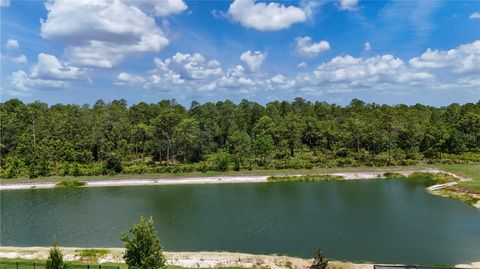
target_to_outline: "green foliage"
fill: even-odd
[[[407,177],[403,175],[403,174],[391,172],[385,172],[387,173],[383,173],[383,177],[386,178],[405,178]]]
[[[81,187],[85,185],[86,184],[85,182],[73,181],[62,181],[64,182],[57,183],[55,186],[58,188],[70,188]]]
[[[219,152],[215,154],[214,158],[216,170],[219,171],[228,171],[229,166],[230,158],[231,157],[229,153],[225,151],[219,151]]]
[[[45,268],[48,269],[63,269],[67,268],[66,264],[64,264],[63,260],[63,256],[60,250],[55,243],[51,248],[50,251],[48,259],[47,259]]]
[[[98,259],[108,254],[111,251],[104,249],[83,249],[79,250],[76,250],[76,251],[80,257],[81,262],[82,261],[89,262],[97,262]]]
[[[303,176],[271,176],[267,178],[267,181],[272,182],[289,182],[308,181],[321,181],[338,180],[342,180],[343,178],[342,176],[328,175],[305,175]]]
[[[451,182],[459,180],[458,179],[448,174],[442,173],[431,173],[415,172],[408,176],[407,179],[412,180],[422,180],[428,182],[432,185],[437,184],[441,184]]]
[[[0,174],[2,178],[61,176],[93,176],[105,174],[176,173],[195,171],[216,171],[220,170],[309,168],[370,166],[374,167],[425,164],[458,164],[470,162],[480,162],[480,102],[461,105],[455,104],[438,108],[418,104],[413,106],[399,105],[394,106],[371,104],[355,99],[347,106],[340,106],[323,102],[310,102],[297,97],[293,102],[279,101],[270,102],[264,106],[244,99],[237,105],[229,100],[202,104],[194,101],[188,110],[173,100],[163,100],[155,104],[139,103],[129,107],[125,100],[115,100],[109,103],[99,100],[92,106],[63,105],[59,104],[51,106],[40,102],[25,104],[16,98],[0,104],[0,114],[2,118],[2,135],[0,139]]]
[[[110,173],[119,173],[123,171],[123,167],[121,161],[119,157],[114,155],[109,155],[106,160],[105,167],[106,170]]]
[[[325,257],[322,250],[319,248],[315,253],[313,259],[314,259],[311,266],[310,265],[310,269],[326,269],[328,265],[328,261],[329,262]]]
[[[129,233],[122,233],[121,238],[124,244],[125,250],[124,259],[129,268],[136,269],[150,269],[165,268],[165,258],[163,254],[163,249],[160,243],[155,230],[154,229],[154,223],[152,217],[146,219],[142,216],[139,223],[135,224],[130,228]]]

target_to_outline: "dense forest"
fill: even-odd
[[[237,104],[227,100],[222,102],[201,104],[193,101],[188,109],[173,100],[163,100],[155,104],[139,103],[128,107],[126,100],[115,100],[110,103],[99,100],[93,105],[49,105],[39,102],[26,104],[16,98],[0,103],[1,126],[0,157],[0,173],[3,178],[27,176],[71,175],[75,176],[123,173],[127,174],[200,171],[219,171],[249,169],[267,169],[362,166],[412,165],[423,162],[463,162],[480,160],[480,103],[454,104],[439,108],[417,104],[412,106],[367,104],[355,98],[347,107],[323,102],[313,103],[297,97],[293,102],[277,101],[263,105],[245,100]]]

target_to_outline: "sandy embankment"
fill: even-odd
[[[306,269],[310,267],[312,260],[296,257],[273,255],[261,255],[241,253],[223,252],[164,252],[168,265],[174,265],[189,268],[207,268],[230,267],[254,268],[269,269]],[[33,259],[46,260],[49,253],[49,247],[0,247],[0,258],[7,258],[12,259],[16,258],[25,259]],[[87,261],[90,263],[124,263],[123,256],[124,248],[105,248],[110,252],[94,261]],[[373,269],[373,263],[355,263],[335,261],[329,261],[329,269]],[[79,261],[83,258],[78,253],[83,248],[63,248],[62,246],[61,250],[64,255],[64,261]],[[462,264],[456,265],[456,267],[469,268],[480,268],[480,262],[476,262],[469,264]]]
[[[97,180],[85,181],[85,187],[125,186],[154,185],[192,184],[207,184],[230,183],[256,183],[267,182],[268,175],[263,176],[225,176],[203,177],[162,178],[152,179],[139,179]],[[447,173],[437,169],[423,169],[421,170],[386,170],[371,172],[349,172],[327,173],[320,173],[323,175],[328,175],[341,176],[346,180],[364,179],[381,178],[385,172],[397,173],[407,176],[415,172],[438,173]],[[0,184],[0,190],[13,190],[20,189],[43,188],[55,188],[56,182],[40,182],[38,183],[26,183]],[[465,180],[467,179],[451,174],[453,176],[461,180]],[[302,176],[300,175],[287,175],[290,176]],[[277,176],[287,176],[285,175],[274,175]],[[441,188],[444,186],[435,186]]]
[[[167,264],[191,268],[237,267],[250,268],[275,269],[287,268],[292,269],[307,269],[311,264],[311,260],[302,258],[285,256],[269,255],[258,255],[242,253],[220,252],[164,252],[167,259]],[[44,260],[48,258],[49,248],[45,247],[0,247],[0,258],[6,258],[37,259]],[[94,262],[103,263],[124,263],[122,256],[124,249],[120,248],[108,248],[109,253],[95,261],[89,261],[90,263]],[[332,261],[329,268],[336,269],[373,269],[372,264],[357,264],[344,262]],[[61,248],[65,261],[80,261],[81,257],[77,253],[82,248]]]

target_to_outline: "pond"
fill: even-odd
[[[0,245],[5,246],[49,246],[56,240],[61,246],[95,247],[121,247],[120,232],[125,231],[142,216],[153,216],[162,243],[168,251],[225,251],[268,254],[274,253],[305,257],[311,257],[317,248],[322,248],[327,256],[333,259],[360,262],[426,264],[450,264],[480,261],[480,210],[459,201],[427,194],[424,183],[401,180],[374,180],[304,182],[143,186],[2,191],[0,195],[1,207]]]

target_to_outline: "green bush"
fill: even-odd
[[[388,178],[405,178],[407,177],[403,175],[398,173],[391,172],[387,172],[383,174],[383,177]]]
[[[215,153],[214,162],[215,160],[216,170],[219,171],[228,171],[230,156],[230,155],[228,152],[221,150],[216,154]]]
[[[165,264],[166,260],[163,254],[163,249],[160,243],[154,228],[154,223],[152,218],[146,219],[141,216],[140,222],[130,227],[129,234],[123,232],[120,239],[124,242],[125,252],[123,257],[129,268],[142,269],[153,269],[166,268]]]
[[[85,182],[73,181],[64,181],[59,183],[58,184],[57,182],[56,187],[61,188],[70,188],[81,187],[85,185],[86,184]]]
[[[114,155],[109,155],[106,160],[105,165],[105,167],[109,174],[110,173],[118,173],[122,172],[123,168],[121,161],[118,156]]]
[[[72,167],[71,165],[70,168],[70,174],[76,177],[82,175],[79,164],[77,163],[73,163]]]
[[[66,264],[64,264],[63,259],[63,255],[55,243],[54,245],[50,250],[49,256],[46,262],[45,268],[48,269],[63,269],[67,268]]]

